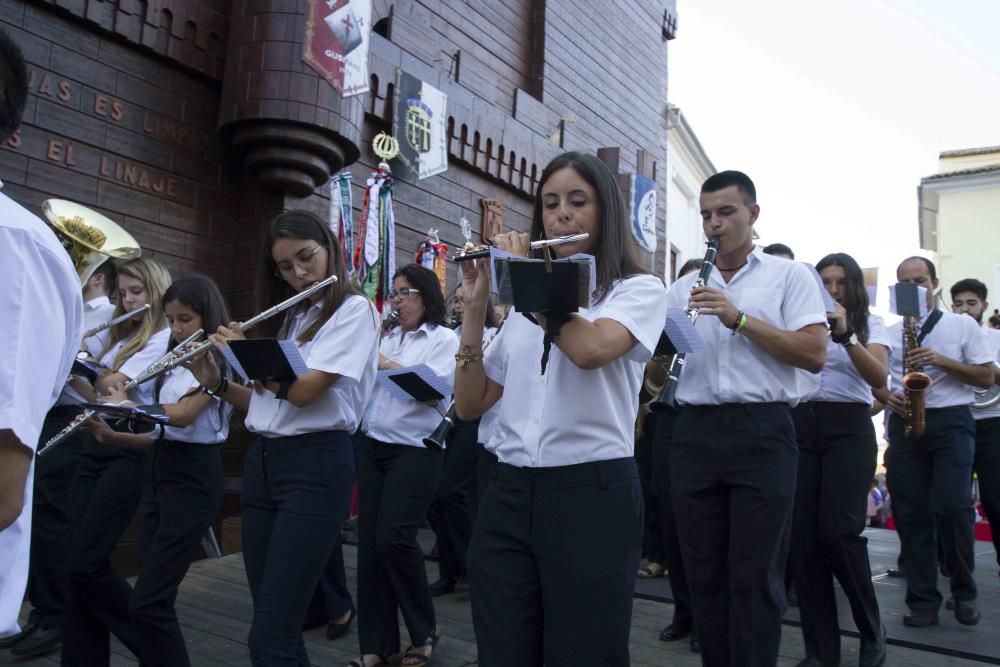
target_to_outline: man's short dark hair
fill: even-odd
[[[752,205],[756,203],[756,190],[753,182],[747,175],[741,172],[733,170],[727,170],[715,174],[709,177],[703,184],[701,190],[702,193],[713,193],[734,186],[738,188],[743,198],[744,203],[748,206]]]
[[[791,260],[795,258],[793,251],[789,246],[781,243],[772,243],[763,248],[762,252],[769,255],[787,255]]]
[[[21,50],[13,40],[4,31],[0,31],[0,143],[7,141],[19,127],[27,99],[28,89],[28,72]]]
[[[95,269],[91,276],[100,274],[104,275],[104,290],[107,295],[113,294],[116,288],[117,267],[112,259],[108,259]]]
[[[923,256],[912,256],[901,261],[897,269],[907,262],[917,260],[923,262],[928,270],[931,280],[936,281],[937,279],[936,272],[936,268],[932,261]]]
[[[984,304],[987,300],[988,291],[986,285],[977,279],[969,278],[958,281],[951,287],[950,292],[953,300],[959,293],[968,292],[974,293]]]

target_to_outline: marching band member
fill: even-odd
[[[597,288],[592,305],[564,318],[559,329],[541,313],[533,315],[538,324],[514,312],[483,358],[482,347],[490,280],[486,261],[463,273],[465,313],[456,383],[456,404],[459,418],[476,419],[501,399],[499,422],[491,444],[499,460],[480,507],[468,555],[469,580],[479,662],[482,667],[585,664],[627,665],[631,609],[642,538],[642,494],[633,452],[633,428],[644,365],[651,357],[666,318],[663,282],[645,273],[632,256],[626,209],[613,173],[595,156],[569,152],[554,159],[543,171],[537,188],[530,240],[587,232],[590,238],[552,248],[560,258],[583,252],[596,255]],[[527,256],[529,235],[512,233],[495,237],[496,246]],[[538,360],[549,337],[554,340],[544,372],[539,374]]]
[[[431,525],[437,535],[439,579],[430,585],[432,597],[451,593],[461,579],[466,577],[466,554],[475,518],[477,499],[477,472],[485,438],[491,433],[496,411],[492,410],[481,419],[468,422],[457,420],[452,430],[445,450],[441,480],[428,514]],[[455,289],[452,300],[452,317],[458,321],[456,336],[461,336],[463,309],[463,287],[460,283]],[[482,336],[487,347],[498,331],[494,307],[487,308],[486,330]]]
[[[154,381],[158,401],[171,421],[160,433],[135,434],[116,432],[98,417],[92,417],[87,427],[99,443],[152,450],[140,506],[141,520],[138,539],[140,571],[128,602],[127,614],[139,636],[141,649],[139,656],[142,665],[169,667],[191,665],[174,607],[178,588],[205,533],[221,509],[224,482],[220,448],[228,436],[231,405],[200,390],[199,383],[187,369],[177,367]],[[171,347],[200,330],[214,331],[230,321],[222,295],[214,282],[203,275],[190,275],[174,281],[161,300],[172,335]],[[114,403],[126,400],[124,393],[117,391],[108,396]],[[215,352],[220,366],[222,356]]]
[[[674,609],[671,621],[659,634],[659,640],[667,642],[673,642],[690,636],[689,643],[692,651],[700,653],[700,642],[693,620],[690,588],[681,552],[677,529],[677,522],[671,494],[670,475],[670,456],[673,428],[677,412],[670,410],[652,413],[653,442],[651,447],[652,469],[651,480],[659,517],[659,528],[662,534],[664,560],[674,601]],[[645,390],[648,399],[652,399],[660,393],[665,376],[665,370],[660,363],[654,361],[647,364]],[[703,258],[695,258],[687,261],[678,271],[678,279],[692,272],[699,272],[704,262]]]
[[[441,635],[434,612],[422,554],[417,541],[417,531],[430,506],[441,475],[443,452],[424,447],[422,439],[433,432],[443,416],[437,408],[419,402],[394,398],[384,387],[376,387],[364,416],[362,429],[367,436],[359,465],[358,582],[358,627],[361,656],[349,664],[356,667],[377,665],[399,652],[400,644],[397,615],[401,612],[412,643],[401,659],[403,665],[427,664]],[[458,341],[453,331],[445,326],[446,308],[438,279],[432,271],[412,263],[398,270],[393,277],[392,307],[398,314],[398,325],[383,338],[378,359],[380,370],[426,364],[439,376],[450,377],[454,371]]]
[[[108,664],[110,657],[110,629],[136,655],[140,655],[140,639],[129,621],[127,612],[131,586],[111,569],[111,554],[130,521],[142,494],[146,451],[103,445],[88,437],[82,445],[80,459],[69,495],[68,512],[72,529],[67,557],[70,591],[63,636],[62,664],[88,666]],[[170,284],[170,276],[166,269],[152,259],[138,258],[119,266],[117,280],[119,296],[115,316],[149,304],[151,308],[87,340],[90,352],[109,372],[95,381],[95,389],[101,396],[136,376],[166,353],[170,332],[163,313],[162,296]],[[154,387],[148,383],[131,390],[127,398],[137,405],[153,403]]]
[[[7,196],[0,193],[0,247],[4,248],[0,272],[4,286],[0,298],[0,337],[5,347],[5,360],[0,366],[0,573],[0,647],[5,648],[24,638],[17,623],[28,574],[33,482],[32,466],[43,419],[63,389],[78,345],[82,319],[79,278],[68,256],[51,229]],[[5,143],[19,126],[28,95],[28,72],[20,49],[6,33],[0,32],[0,142]]]
[[[768,255],[753,246],[753,228],[760,211],[753,182],[742,172],[726,171],[711,176],[701,187],[700,204],[705,235],[720,237],[719,253],[706,286],[693,288],[696,276],[690,275],[675,282],[668,293],[668,306],[698,308],[697,328],[708,349],[687,357],[677,392],[678,411],[672,435],[670,466],[671,486],[680,543],[692,599],[695,625],[702,633],[702,656],[704,665],[775,665],[781,636],[781,618],[786,606],[784,574],[798,454],[789,407],[801,400],[797,368],[818,374],[825,360],[826,314],[815,280],[805,265]]]
[[[36,460],[35,469],[30,566],[28,593],[32,607],[23,636],[12,649],[12,655],[23,657],[42,655],[57,648],[62,640],[68,586],[65,559],[70,528],[67,506],[70,488],[79,458],[81,443],[89,437],[80,432],[70,436],[52,453]],[[83,307],[83,330],[88,331],[112,318],[115,308],[108,297],[116,290],[116,268],[113,260],[107,259],[91,274],[82,289]],[[64,393],[46,416],[39,441],[43,443],[70,424],[79,412],[78,405]]]
[[[976,604],[977,591],[972,572],[974,566],[971,486],[975,425],[968,406],[974,399],[973,386],[988,387],[993,383],[993,362],[983,333],[971,318],[934,309],[934,292],[938,284],[934,264],[921,256],[905,259],[897,269],[897,281],[926,287],[929,314],[915,325],[915,341],[907,346],[901,321],[888,329],[891,340],[901,343],[890,352],[891,389],[876,390],[876,397],[893,411],[889,418],[889,448],[886,454],[887,482],[891,492],[892,512],[899,533],[907,583],[906,603],[911,612],[903,616],[903,623],[914,628],[937,624],[942,597],[937,587],[937,542],[944,551],[946,565],[951,571],[951,590],[956,602],[955,615],[960,624],[975,625],[981,618]],[[904,420],[908,416],[903,391],[904,367],[921,367],[933,382],[923,393],[925,432],[918,437],[907,437]]]
[[[980,500],[991,527],[997,527],[991,530],[997,561],[1000,565],[1000,405],[996,404],[989,407],[971,410],[977,428],[973,466],[978,482]],[[951,288],[953,312],[970,316],[980,325],[984,332],[991,355],[996,362],[1000,362],[1000,332],[984,323],[983,318],[988,309],[986,285],[974,278],[957,281]],[[1000,384],[1000,368],[995,367],[994,385]]]
[[[874,472],[877,446],[870,413],[873,388],[884,388],[887,378],[888,351],[892,346],[881,317],[868,312],[869,300],[860,267],[851,256],[838,252],[826,256],[815,266],[837,310],[829,316],[831,335],[827,343],[827,358],[816,393],[792,410],[799,455],[791,541],[792,561],[807,658],[800,665],[837,665],[840,661],[840,636],[833,576],[837,578],[848,599],[861,638],[860,667],[876,667],[886,661],[885,635],[872,582],[866,538],[860,536],[866,524],[867,497]]]
[[[375,380],[379,321],[373,304],[348,281],[340,245],[320,218],[307,211],[286,211],[272,220],[263,241],[258,269],[256,299],[261,312],[335,273],[339,281],[287,312],[279,329],[276,320],[265,321],[259,328],[284,340],[293,341],[309,369],[290,382],[270,380],[250,388],[224,379],[210,354],[198,358],[190,368],[209,394],[222,398],[246,415],[246,427],[258,436],[245,458],[241,502],[241,531],[244,562],[255,610],[248,641],[253,665],[270,667],[310,664],[301,632],[308,606],[350,508],[354,471],[351,435],[356,429]],[[238,323],[230,323],[211,337],[218,347],[245,337]]]

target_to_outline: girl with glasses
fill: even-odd
[[[358,620],[361,655],[349,664],[353,667],[373,667],[398,656],[400,645],[397,616],[401,610],[411,644],[402,657],[402,665],[426,665],[440,636],[425,571],[423,555],[417,541],[417,531],[430,506],[441,475],[443,452],[425,448],[422,439],[432,433],[442,418],[439,408],[413,400],[400,400],[381,387],[375,388],[361,427],[366,437],[359,464]],[[378,360],[380,370],[426,364],[439,376],[449,377],[454,373],[458,339],[445,325],[446,309],[438,278],[432,271],[412,263],[398,270],[393,277],[392,308],[398,313],[398,325],[383,338]]]
[[[348,281],[341,249],[323,220],[308,211],[287,211],[271,221],[263,240],[255,293],[258,313],[334,274],[338,281],[287,311],[284,317],[265,320],[258,329],[263,336],[293,341],[309,370],[288,381],[270,380],[247,387],[223,379],[211,354],[197,358],[190,368],[209,394],[220,397],[245,415],[246,428],[256,434],[256,441],[245,457],[241,503],[241,534],[244,562],[255,610],[248,640],[253,666],[269,667],[310,664],[301,632],[312,594],[339,539],[339,528],[348,516],[354,475],[352,437],[375,382],[379,324],[375,306]],[[237,322],[219,328],[211,338],[219,348],[245,336]],[[354,612],[346,586],[342,586],[340,617],[348,622]]]

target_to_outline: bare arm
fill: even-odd
[[[850,359],[864,380],[874,389],[882,388],[887,385],[888,367],[888,350],[884,345],[876,344],[865,346],[858,344],[846,348]]]
[[[591,322],[578,315],[574,315],[568,322],[561,327],[559,336],[555,338],[555,345],[578,367],[585,370],[593,370],[604,366],[616,360],[628,352],[637,344],[637,340],[625,326],[614,320],[604,318]],[[544,325],[540,317],[539,322]]]
[[[482,362],[478,361],[456,366],[454,391],[456,413],[460,420],[470,421],[479,417],[491,408],[502,396],[503,387],[487,377]],[[482,350],[482,335],[484,330],[490,281],[486,266],[488,262],[476,262],[476,267],[463,268],[463,292],[466,296],[460,345],[460,353],[475,354]]]
[[[996,371],[993,363],[977,364],[966,364],[939,354],[929,347],[917,347],[909,352],[908,359],[912,365],[932,365],[936,366],[946,373],[964,384],[971,385],[983,389],[987,389],[993,385]]]
[[[33,455],[32,450],[21,443],[12,430],[3,428],[0,432],[0,531],[4,530],[13,524],[20,516],[24,502],[24,490]]]
[[[784,331],[749,315],[740,333],[777,360],[812,373],[821,372],[826,360],[826,342],[827,328],[821,324],[812,324],[795,331]],[[711,287],[700,287],[693,290],[689,303],[690,307],[697,308],[701,315],[715,315],[724,326],[731,328],[737,324],[740,312],[734,305],[730,303],[721,291]]]

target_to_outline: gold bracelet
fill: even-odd
[[[455,356],[456,363],[458,368],[463,368],[466,364],[478,362],[483,359],[483,353],[481,352],[465,353],[457,353]]]
[[[646,377],[644,381],[644,386],[646,393],[652,397],[656,397],[660,392],[664,386],[662,384],[658,385],[651,382],[650,378]]]

